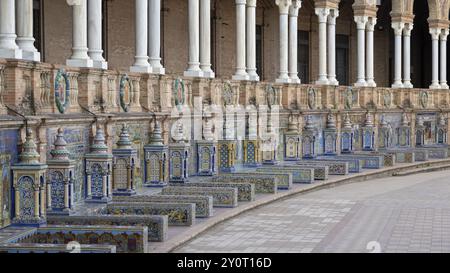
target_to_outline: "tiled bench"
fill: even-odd
[[[275,167],[270,167],[266,166],[266,167],[256,169],[257,172],[271,175],[274,174],[276,175],[281,174],[288,174],[293,177],[292,178],[292,182],[295,183],[306,183],[310,184],[314,182],[314,169],[310,168],[298,168],[297,170],[293,171],[286,172],[284,169],[282,169]]]
[[[413,163],[416,161],[415,158],[415,151],[411,149],[391,149],[384,151],[387,153],[396,155],[395,156],[395,163]]]
[[[67,246],[66,245],[70,242],[74,241],[82,245],[85,244],[112,245],[116,247],[117,252],[122,253],[143,253],[147,251],[148,243],[148,227],[135,227],[129,226],[125,227],[121,226],[49,226],[47,227],[42,227],[37,229],[36,233],[29,237],[15,242],[8,242],[8,243],[31,244],[54,244]]]
[[[415,155],[415,160],[418,162],[424,162],[429,160],[429,155],[428,150],[424,149],[414,149]]]
[[[157,203],[194,203],[196,211],[196,218],[205,218],[213,216],[213,199],[211,196],[193,195],[136,195],[134,196],[117,196],[113,197],[113,202],[120,203],[150,202]]]
[[[101,225],[110,226],[144,226],[148,228],[148,240],[155,242],[162,242],[167,239],[168,223],[168,216],[164,215],[134,215],[136,216],[128,215],[115,216],[113,215],[97,215],[93,216],[47,216],[47,224],[52,225],[68,225],[97,226]]]
[[[112,245],[79,245],[79,249],[74,250],[70,248],[67,244],[43,244],[21,243],[15,243],[13,244],[0,244],[0,253],[6,253],[13,254],[19,253],[24,254],[28,253],[37,254],[51,254],[72,253],[95,254],[99,254],[116,253],[116,246]]]
[[[329,167],[329,175],[348,175],[349,173],[349,165],[347,162],[339,161],[322,161],[306,160],[302,160],[304,161],[300,161],[296,162],[297,165],[305,167],[309,167],[324,166],[324,165]]]
[[[278,190],[287,190],[291,188],[292,186],[293,181],[292,174],[284,172],[277,172],[269,173],[271,172],[265,173],[255,173],[254,169],[250,170],[252,171],[244,172],[238,172],[227,174],[222,174],[225,176],[234,176],[234,177],[238,176],[245,177],[266,176],[273,176],[277,178],[278,178]]]
[[[238,206],[238,192],[237,188],[210,187],[187,187],[171,186],[169,187],[163,188],[161,193],[164,195],[195,195],[212,196],[213,200],[213,207],[220,207],[233,208]]]
[[[168,226],[192,226],[195,222],[195,204],[191,203],[158,203],[144,202],[142,203],[113,203],[109,204],[101,210],[101,214],[114,215],[168,215]]]
[[[443,147],[439,147],[432,146],[428,147],[424,147],[416,148],[418,150],[426,150],[428,153],[428,158],[431,159],[444,159],[448,158],[448,148],[444,146]]]
[[[255,199],[255,187],[253,184],[249,183],[233,183],[205,182],[201,182],[193,183],[195,182],[191,182],[187,183],[174,183],[170,184],[170,186],[187,187],[216,187],[233,188],[237,188],[238,192],[238,200],[239,202],[244,201],[254,201]]]
[[[238,174],[222,174],[218,176],[211,178],[211,182],[224,183],[250,183],[255,185],[255,193],[260,194],[272,194],[277,193],[279,180],[276,176],[272,175],[261,174],[245,173],[240,173]]]
[[[396,161],[395,156],[395,154],[385,153],[387,152],[375,151],[370,151],[372,152],[366,151],[358,151],[354,153],[354,155],[363,156],[381,156],[383,161],[382,162],[382,166],[379,168],[388,167],[392,167],[394,166]]]
[[[370,155],[359,155],[356,154],[352,155],[341,155],[337,157],[340,159],[355,159],[362,160],[364,169],[380,169],[384,167],[384,156]]]
[[[355,158],[356,159],[347,158],[349,159],[340,158],[336,156],[320,156],[316,158],[318,159],[316,160],[325,161],[337,161],[348,162],[348,165],[349,173],[358,173],[362,172],[363,168],[363,161],[359,159]]]
[[[284,164],[283,165],[279,165],[275,166],[277,167],[284,171],[288,172],[297,171],[301,169],[310,168],[314,169],[314,180],[327,180],[329,176],[329,167],[327,166],[317,166],[319,165],[313,166],[307,166],[309,167],[298,165],[293,164],[291,165]],[[262,167],[260,168],[264,168],[266,167]]]

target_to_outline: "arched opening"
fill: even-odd
[[[427,1],[414,1],[414,5],[413,12],[415,16],[414,19],[414,27],[411,38],[411,76],[412,82],[415,88],[428,88],[431,82],[431,72],[432,68],[431,57],[431,38],[428,25],[429,9]]]

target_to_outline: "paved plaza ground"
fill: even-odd
[[[402,177],[391,177],[359,183],[345,185],[296,196],[250,211],[219,225],[196,238],[180,248],[175,252],[255,252],[259,253],[272,252],[316,253],[327,252],[370,252],[374,251],[389,252],[450,252],[450,171],[445,171]]]

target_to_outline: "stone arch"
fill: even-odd
[[[430,16],[430,20],[448,20],[449,14],[449,0],[427,0],[428,2]]]

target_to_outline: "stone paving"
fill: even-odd
[[[368,248],[369,243],[379,247],[381,252],[450,252],[450,171],[402,177],[392,177],[336,187],[293,197],[250,211],[223,223],[201,235],[175,251],[178,252],[253,252],[262,253],[266,252],[299,253],[334,252],[371,252],[375,249]]]

